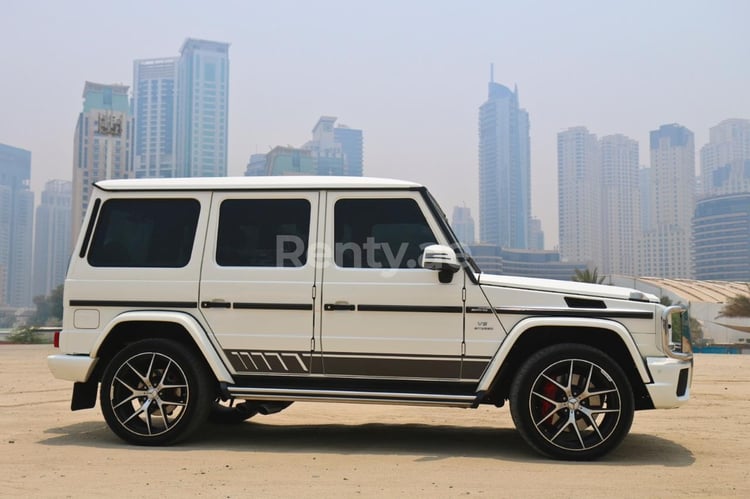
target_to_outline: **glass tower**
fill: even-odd
[[[333,129],[334,135],[334,140],[340,144],[344,155],[344,174],[350,176],[363,176],[363,137],[362,130],[351,128],[345,125],[338,125]]]
[[[207,176],[227,176],[228,114],[229,76],[228,43],[193,39],[188,38],[183,44],[178,62],[177,88],[176,131],[177,154],[176,155],[178,176],[192,177]]]
[[[703,197],[719,196],[720,195],[750,192],[750,120],[744,119],[727,119],[710,129],[710,141],[700,151],[701,166],[702,192]]]
[[[32,304],[31,290],[33,209],[34,197],[30,190],[31,152],[26,150],[6,145],[0,143],[0,305],[7,305],[13,307],[26,307]]]
[[[133,173],[136,178],[151,177],[177,177],[176,148],[176,125],[175,121],[176,107],[176,98],[177,58],[134,60],[133,97],[132,109],[133,115],[133,140],[132,155]]]
[[[740,282],[750,282],[750,193],[744,193],[707,198],[697,202],[694,217],[692,221],[693,235],[693,257],[695,268],[695,278],[701,280],[722,280]]]
[[[527,112],[519,107],[517,90],[512,90],[491,80],[488,86],[488,99],[479,109],[479,174],[480,242],[498,245],[503,247],[524,249],[528,248],[528,229],[530,217],[530,158],[529,117]]]
[[[36,211],[35,237],[34,252],[33,292],[34,296],[45,296],[64,282],[71,253],[71,214],[72,182],[65,180],[52,180],[45,183],[45,188],[41,195],[41,202]]]

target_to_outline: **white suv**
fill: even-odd
[[[689,399],[692,365],[687,316],[680,307],[664,308],[654,296],[618,287],[483,274],[460,246],[439,207],[424,186],[404,181],[346,177],[261,177],[245,178],[115,180],[96,183],[65,283],[63,329],[58,337],[61,354],[48,357],[54,376],[74,382],[72,410],[94,407],[99,386],[101,410],[112,431],[131,444],[168,445],[185,438],[207,420],[238,423],[258,413],[270,414],[301,400],[380,403],[473,408],[481,404],[501,406],[508,400],[515,425],[526,441],[539,452],[558,459],[593,459],[613,449],[628,433],[635,410],[676,407]]]

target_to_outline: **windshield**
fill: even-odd
[[[427,189],[423,189],[423,194],[428,205],[440,224],[443,232],[448,239],[451,247],[456,253],[458,259],[467,270],[469,270],[471,275],[476,279],[481,272],[481,270],[470,254],[462,245],[449,223],[447,217],[437,201]]]

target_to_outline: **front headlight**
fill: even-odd
[[[665,354],[673,358],[684,360],[691,359],[693,355],[692,350],[690,334],[690,322],[687,309],[682,306],[671,306],[664,309],[662,313],[662,348]]]

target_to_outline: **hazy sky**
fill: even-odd
[[[124,2],[3,0],[0,15],[0,143],[32,150],[32,187],[38,199],[46,179],[72,179],[73,136],[85,81],[132,85],[133,59],[175,56],[186,37],[230,42],[229,174],[242,175],[251,152],[265,152],[275,145],[301,145],[311,137],[311,131],[320,115],[338,116],[339,122],[364,131],[365,175],[408,179],[428,184],[449,216],[454,205],[466,203],[478,221],[478,108],[486,98],[490,62],[495,63],[495,81],[519,89],[521,105],[529,111],[531,124],[532,212],[542,219],[549,247],[557,243],[556,133],[579,124],[600,136],[619,132],[640,141],[641,165],[649,165],[648,132],[662,124],[678,122],[695,132],[697,153],[707,141],[709,128],[728,118],[750,118],[750,0],[513,1],[280,1],[134,1]]]

